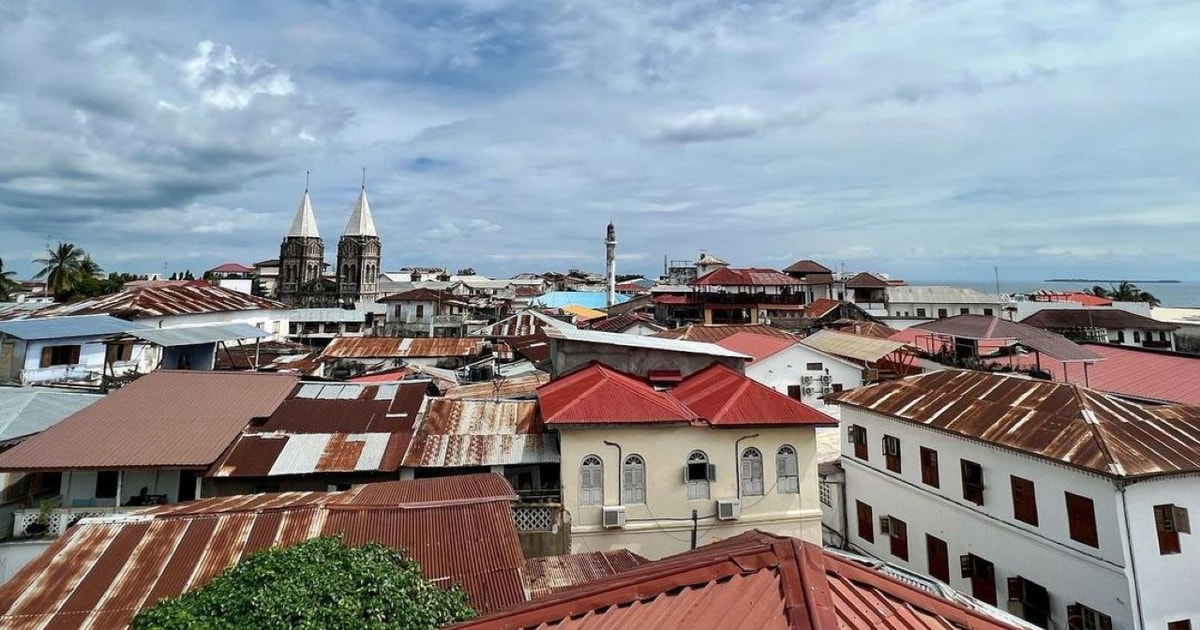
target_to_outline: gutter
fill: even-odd
[[[1122,517],[1124,522],[1126,537],[1126,547],[1128,551],[1130,575],[1133,583],[1133,591],[1137,620],[1136,626],[1145,627],[1139,581],[1137,575],[1136,565],[1132,541],[1126,493],[1127,484],[1122,482],[1118,481],[1117,486],[1121,496]]]

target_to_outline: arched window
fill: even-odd
[[[740,472],[741,495],[746,496],[760,496],[764,494],[762,459],[761,452],[755,448],[747,448],[741,453]]]
[[[622,474],[622,504],[644,504],[646,500],[645,460],[639,455],[634,454],[627,457],[623,463]]]
[[[710,498],[710,481],[714,475],[714,467],[709,464],[707,456],[703,451],[696,450],[689,454],[685,470],[685,481],[687,488],[687,500],[706,500]]]
[[[798,461],[795,449],[789,445],[783,445],[778,450],[776,455],[777,473],[777,492],[782,493],[799,493],[798,472]]]
[[[580,504],[584,506],[592,506],[603,505],[604,500],[603,481],[603,464],[601,459],[594,455],[589,455],[583,459],[581,466]]]

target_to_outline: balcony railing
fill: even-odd
[[[562,505],[557,503],[518,503],[513,506],[514,523],[518,532],[557,532],[562,524]]]
[[[59,537],[73,524],[82,518],[105,516],[132,512],[138,510],[145,509],[145,506],[109,507],[89,506],[85,507],[64,507],[54,508],[46,515],[45,530],[38,527],[43,517],[42,510],[38,508],[30,508],[16,511],[13,516],[13,538],[23,538],[41,536]]]
[[[691,301],[707,304],[763,305],[802,305],[806,303],[806,296],[799,294],[735,293],[707,292],[697,292],[688,296]]]

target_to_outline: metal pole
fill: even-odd
[[[618,490],[617,505],[621,505],[623,501],[622,485],[623,471],[623,451],[620,445],[612,441],[604,440],[603,444],[617,448],[618,452],[617,479],[617,488]]]
[[[698,509],[692,509],[692,515],[691,513],[693,527],[691,533],[691,549],[693,550],[697,548],[698,525]]]

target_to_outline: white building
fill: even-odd
[[[861,388],[837,396],[842,407],[845,520],[849,544],[875,556],[932,575],[983,600],[1001,604],[1041,627],[1137,629],[1185,628],[1200,621],[1200,549],[1190,535],[1189,509],[1200,505],[1200,407],[1142,407],[1083,387],[973,371],[946,370]]]
[[[1111,307],[1082,308],[1056,308],[1043,309],[1023,319],[1021,323],[1052,331],[1078,342],[1086,341],[1165,350],[1175,350],[1174,332],[1180,327],[1176,324],[1159,321],[1150,317]]]
[[[672,555],[703,544],[756,529],[819,542],[821,511],[817,499],[815,427],[836,424],[832,418],[753,381],[719,362],[680,380],[678,372],[659,381],[637,377],[594,363],[537,389],[545,425],[559,433],[563,509],[570,513],[572,552],[625,548],[652,559]]]
[[[944,286],[904,286],[887,286],[886,297],[887,323],[895,328],[905,328],[911,325],[934,319],[942,319],[953,316],[970,314],[996,316],[1001,314],[1004,303],[998,295],[991,295],[967,288]]]
[[[861,386],[863,382],[864,367],[853,362],[821,351],[792,340],[746,332],[740,332],[717,342],[718,346],[753,357],[745,368],[746,376],[794,399],[815,407],[824,406],[821,396]]]
[[[41,318],[0,322],[0,382],[24,385],[58,383],[96,384],[107,370],[116,376],[135,369],[144,364],[145,345],[128,345],[110,351],[104,340],[115,335],[146,327],[139,324],[104,315],[74,316]]]

